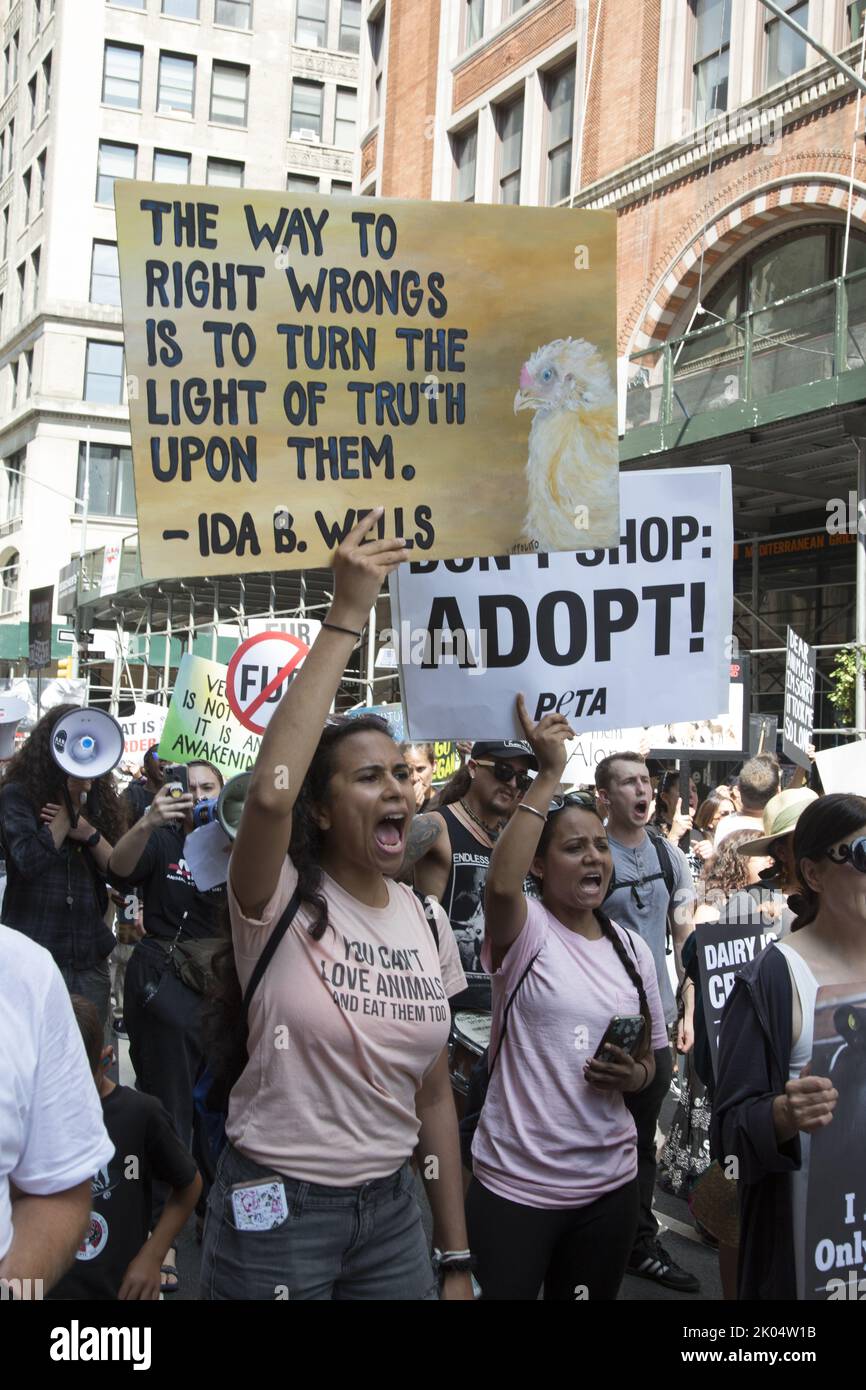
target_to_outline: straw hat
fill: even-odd
[[[764,836],[738,846],[736,852],[741,855],[760,856],[767,854],[772,843],[785,835],[793,834],[800,816],[806,807],[818,799],[817,794],[808,788],[787,789],[779,793],[768,802],[763,813],[763,822]]]

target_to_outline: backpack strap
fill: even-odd
[[[672,858],[667,848],[667,842],[663,836],[656,831],[647,827],[647,834],[654,845],[659,863],[668,893],[669,898],[673,898],[676,880]]]
[[[500,1052],[506,1036],[508,1019],[509,1014],[519,991],[540,953],[540,949],[532,958],[523,971],[506,1004],[503,1016],[502,1030],[496,1051],[488,1069],[488,1083],[491,1078]]]
[[[432,897],[429,895],[422,895],[418,889],[413,887],[412,891],[420,902],[423,908],[427,922],[434,940],[438,954],[440,945],[439,929]]]
[[[296,886],[295,891],[267,942],[255,965],[243,997],[242,1006],[242,1016],[246,1019],[251,1001],[258,985],[297,912],[301,899],[300,889]]]

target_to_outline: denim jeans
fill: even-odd
[[[63,965],[59,967],[70,994],[77,994],[89,1000],[97,1009],[103,1030],[107,1028],[110,1001],[111,981],[109,962],[105,959],[95,966],[85,969],[79,969],[71,965]]]
[[[273,1174],[228,1144],[222,1153],[209,1199],[202,1249],[201,1295],[204,1300],[396,1300],[431,1301],[439,1299],[409,1160],[394,1174],[353,1188],[330,1188],[283,1177],[289,1215],[279,1227],[263,1232],[237,1231],[232,1218],[230,1190],[237,1183],[254,1182]]]

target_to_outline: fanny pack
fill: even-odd
[[[210,991],[214,979],[213,972],[213,958],[217,950],[223,943],[221,938],[208,938],[180,941],[178,935],[169,943],[159,938],[153,937],[166,955],[166,964],[170,966],[176,978],[189,988],[200,995],[204,995]]]

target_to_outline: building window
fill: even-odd
[[[484,30],[484,18],[485,0],[466,0],[465,21],[465,38],[464,47],[469,47],[482,38]]]
[[[302,139],[307,138],[321,140],[322,130],[323,84],[299,80],[294,80],[292,90],[291,123],[291,137]]]
[[[215,62],[213,66],[211,91],[210,120],[217,122],[245,127],[247,122],[249,69],[244,66]]]
[[[186,184],[190,183],[191,155],[183,153],[161,150],[154,150],[153,181],[178,184]]]
[[[338,87],[336,93],[336,105],[334,143],[338,148],[347,149],[353,149],[356,141],[357,115],[357,92],[352,89]]]
[[[7,614],[17,610],[19,606],[19,587],[20,557],[18,551],[12,551],[0,567],[0,612]]]
[[[7,257],[9,238],[9,224],[10,208],[8,204],[3,210],[2,221],[2,256],[0,256],[0,260],[5,261]]]
[[[83,400],[91,402],[116,405],[123,403],[123,344],[100,342],[88,340],[86,354],[86,364]]]
[[[340,15],[339,46],[340,51],[358,54],[360,46],[361,10],[361,0],[342,0]]]
[[[504,204],[519,204],[522,151],[523,115],[523,95],[508,104],[498,109],[497,118],[500,145],[499,150],[499,182],[500,194],[499,201]]]
[[[19,45],[19,31],[16,31],[7,49],[7,80],[6,91],[10,91],[17,81],[18,71]]]
[[[31,307],[35,309],[38,301],[40,269],[41,263],[41,247],[33,251],[31,258],[32,290]]]
[[[102,100],[104,104],[129,109],[139,109],[141,92],[142,48],[106,42],[105,49]]]
[[[20,319],[24,316],[26,301],[25,297],[26,291],[26,262],[23,262],[18,266],[16,274],[18,297],[18,318]]]
[[[320,181],[319,177],[289,173],[287,177],[287,182],[286,187],[289,192],[301,194],[306,194],[312,192],[319,192],[320,186]]]
[[[162,0],[162,12],[164,16],[184,19],[197,20],[199,16],[199,0]]]
[[[90,444],[88,465],[86,444],[80,441],[76,493],[76,513],[81,514],[85,486],[87,490],[88,511],[93,515],[135,517],[135,507],[131,448],[101,444]]]
[[[383,11],[375,20],[368,22],[368,28],[372,65],[370,121],[377,121],[381,113],[381,88],[382,84],[384,25],[385,16]]]
[[[509,15],[513,15],[529,1],[527,0],[509,0],[509,9],[508,11]]]
[[[52,58],[50,53],[45,59],[42,65],[43,79],[43,111],[46,115],[50,109],[51,97],[52,65]]]
[[[31,183],[32,181],[32,169],[28,169],[24,174],[22,178],[23,194],[23,219],[25,227],[29,224],[30,218]]]
[[[117,244],[113,242],[94,240],[93,244],[90,289],[90,301],[94,303],[119,307],[121,303],[118,251]]]
[[[338,196],[347,196],[352,194],[352,187],[351,183],[332,179],[330,187],[330,194]]]
[[[317,47],[326,47],[328,11],[328,0],[297,0],[297,9],[295,35],[295,43],[300,46]]]
[[[11,119],[2,138],[2,177],[5,178],[8,174],[12,172],[13,163],[14,131],[14,120]]]
[[[455,196],[458,201],[475,202],[477,151],[477,123],[469,130],[452,137],[452,144],[456,174]]]
[[[696,125],[700,127],[712,119],[713,113],[727,111],[730,50],[731,9],[732,0],[690,0],[694,21],[693,96],[693,114]]]
[[[114,197],[114,184],[117,179],[135,179],[137,146],[120,144],[100,140],[99,144],[96,199],[97,203],[113,205]]]
[[[108,0],[108,3],[117,7],[146,10],[146,0]]]
[[[3,461],[2,492],[0,499],[0,523],[7,525],[21,518],[23,510],[24,488],[24,478],[26,459],[26,450],[19,450]]]
[[[774,16],[765,22],[767,65],[766,86],[772,86],[787,79],[806,67],[807,47],[805,40]],[[808,0],[780,0],[780,5],[802,28],[808,28],[809,12]]]
[[[575,69],[571,66],[548,77],[546,94],[548,113],[548,164],[547,197],[548,204],[556,204],[568,197],[571,191],[572,149],[574,111]]]
[[[849,41],[861,40],[864,13],[866,9],[866,0],[855,0],[847,5]]]
[[[35,73],[28,83],[28,104],[30,119],[30,124],[29,128],[31,132],[35,129],[37,121],[37,77]]]
[[[244,181],[244,162],[210,158],[207,163],[207,185],[242,188]]]
[[[36,165],[37,175],[37,211],[42,211],[44,207],[46,182],[47,151],[43,150],[41,154],[37,157]]]
[[[39,35],[42,26],[41,7],[41,0],[34,0],[34,37]]]
[[[19,383],[21,363],[20,357],[10,364],[11,382],[11,394],[10,409],[13,413],[16,409],[19,401]]]
[[[215,23],[249,31],[252,27],[252,5],[251,0],[216,0],[215,13]]]
[[[195,59],[169,53],[160,53],[159,65],[157,111],[161,113],[171,113],[176,112],[192,115],[194,107],[195,75],[196,64]]]
[[[24,375],[23,379],[22,388],[23,395],[28,398],[32,394],[33,366],[34,354],[33,349],[27,349],[23,355],[23,371]]]

